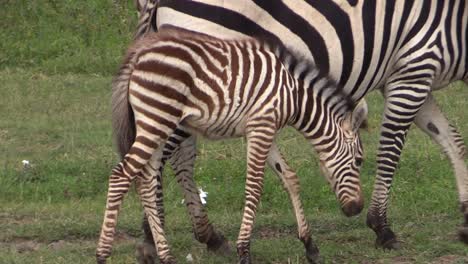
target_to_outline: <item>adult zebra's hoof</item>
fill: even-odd
[[[381,248],[385,250],[397,250],[401,249],[401,244],[396,238],[395,234],[389,229],[385,229],[377,235],[376,243],[375,244],[376,248]]]
[[[321,260],[320,255],[317,251],[316,253],[306,253],[306,257],[309,264],[318,264],[322,263]]]
[[[379,239],[377,239],[375,245],[376,248],[381,248],[385,250],[397,250],[401,249],[401,243],[395,239],[393,239],[386,241],[379,241]]]
[[[319,250],[315,243],[313,242],[311,238],[310,238],[305,242],[303,241],[306,251],[306,257],[309,264],[317,264],[321,263],[320,257]]]
[[[458,232],[459,239],[463,242],[468,245],[468,226],[464,226],[460,228]]]
[[[155,246],[155,245],[146,242],[142,242],[137,245],[136,251],[136,255],[137,263],[140,264],[156,264],[158,259],[157,252]]]
[[[221,233],[215,232],[207,243],[207,250],[211,252],[213,252],[219,255],[223,255],[227,256],[232,254],[232,251],[229,244],[228,240]]]

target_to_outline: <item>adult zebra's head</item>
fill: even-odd
[[[363,160],[363,149],[359,135],[359,128],[367,118],[367,105],[364,100],[355,106],[352,112],[346,113],[343,117],[329,120],[336,123],[331,125],[332,134],[325,138],[324,142],[317,148],[320,160],[320,167],[324,175],[328,181],[341,205],[342,210],[346,216],[352,216],[360,213],[363,208],[364,204],[360,179],[360,171]]]

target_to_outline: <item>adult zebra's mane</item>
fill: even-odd
[[[322,87],[327,93],[331,97],[340,103],[340,101],[344,102],[345,111],[352,111],[358,102],[353,101],[342,85],[339,84],[338,81],[333,78],[326,72],[321,69],[314,63],[305,57],[295,54],[285,47],[286,46],[276,38],[271,38],[263,36],[256,36],[252,38],[263,44],[265,47],[273,52],[293,76],[297,76],[297,80],[304,81],[307,76],[312,73],[316,76],[310,81],[310,87],[313,87],[314,82],[321,80],[326,80],[326,83]]]

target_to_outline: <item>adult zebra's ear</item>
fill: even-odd
[[[358,128],[363,128],[367,127],[368,106],[367,105],[366,101],[362,98],[360,101],[355,107],[352,112],[349,116],[346,121],[349,125],[353,132],[355,133],[360,129]]]

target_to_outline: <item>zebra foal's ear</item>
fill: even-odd
[[[367,125],[368,106],[365,100],[366,99],[361,99],[359,103],[354,108],[350,117],[350,121],[351,127],[354,132],[357,132],[359,128],[368,126]]]

